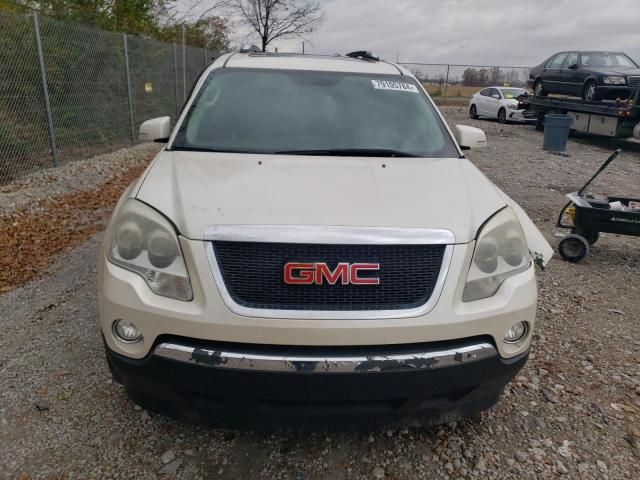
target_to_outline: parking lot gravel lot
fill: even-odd
[[[530,360],[498,405],[477,419],[427,429],[353,433],[275,434],[213,430],[151,414],[133,404],[111,378],[104,359],[98,322],[95,289],[95,256],[102,234],[97,234],[79,246],[64,252],[42,277],[0,296],[0,478],[41,479],[99,478],[342,479],[495,478],[534,479],[560,478],[599,479],[639,478],[640,455],[640,239],[605,234],[581,264],[569,264],[556,256],[544,272],[539,272],[539,315]],[[555,220],[566,193],[577,189],[618,144],[584,138],[571,139],[568,158],[541,151],[542,137],[533,127],[467,119],[464,108],[442,108],[450,124],[463,123],[485,129],[489,143],[485,150],[470,151],[468,157],[526,210],[552,244],[557,246]],[[592,187],[593,192],[640,195],[640,152],[629,150]]]
[[[160,150],[161,145],[154,143],[143,143],[130,148],[123,148],[110,153],[78,161],[68,162],[57,168],[45,169],[20,178],[9,184],[0,186],[0,216],[13,212],[24,207],[37,207],[39,202],[51,199],[65,194],[90,190],[98,188],[111,178],[125,173],[138,166],[143,162],[148,162],[149,156]]]

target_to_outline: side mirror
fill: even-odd
[[[577,62],[576,64],[569,65],[568,68],[569,69],[573,70],[577,70],[579,66],[578,66]]]
[[[473,127],[461,125],[456,125],[453,130],[454,136],[461,149],[465,150],[485,147],[487,144],[486,134],[480,129]]]
[[[492,98],[500,100],[498,99],[500,99],[500,95],[498,94],[494,94],[493,93]]]
[[[164,117],[159,117],[148,120],[142,123],[139,130],[139,136],[138,138],[140,142],[155,142],[166,143],[169,139],[171,130],[170,127],[170,119],[169,115]]]

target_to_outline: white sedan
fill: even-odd
[[[495,118],[501,123],[505,123],[508,121],[516,121],[521,122],[526,121],[523,115],[524,110],[519,108],[519,103],[517,99],[520,95],[527,93],[526,89],[507,87],[488,87],[472,95],[469,104],[469,114],[472,119],[483,117]]]

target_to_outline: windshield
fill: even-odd
[[[405,77],[385,75],[367,75],[354,73],[253,69],[223,69],[212,72],[200,90],[178,132],[172,148],[179,149],[263,153],[327,154],[363,152],[370,156],[391,156],[395,152],[409,156],[434,157],[458,157],[458,151],[434,108],[412,79]]]
[[[581,62],[583,66],[600,67],[624,67],[635,68],[637,67],[631,59],[624,54],[620,53],[592,52],[586,52],[581,54]]]
[[[517,97],[526,93],[526,89],[512,88],[502,88],[501,91],[505,99],[516,99]]]

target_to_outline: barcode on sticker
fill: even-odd
[[[375,89],[388,90],[404,91],[409,92],[418,93],[418,90],[416,86],[408,83],[399,82],[387,80],[371,80],[372,84]]]

